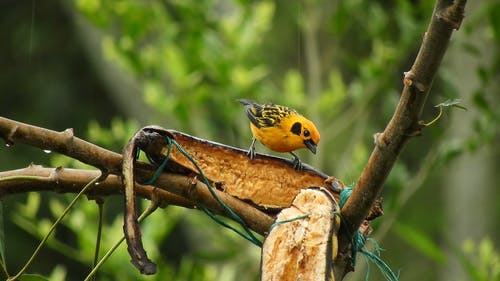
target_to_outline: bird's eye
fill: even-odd
[[[303,134],[304,134],[305,137],[309,137],[310,135],[310,134],[309,130],[305,129]]]

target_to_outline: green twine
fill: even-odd
[[[367,239],[374,244],[375,248],[374,252],[371,252],[365,248],[367,240],[358,229],[352,239],[353,251],[353,266],[356,262],[356,253],[360,252],[364,255],[367,260],[368,265],[368,269],[365,280],[369,280],[370,271],[369,262],[374,263],[378,268],[386,280],[395,281],[399,279],[385,261],[380,258],[380,253],[382,249],[374,239]],[[352,188],[344,188],[340,194],[340,200],[339,204],[341,209],[345,203],[352,193]]]
[[[272,224],[269,230],[270,231],[275,227],[276,227],[283,224],[295,221],[306,218],[309,218],[311,214],[306,214],[292,218],[280,221],[276,221],[276,222]]]
[[[172,144],[170,141],[168,141],[168,149],[166,155],[164,159],[160,164],[150,180],[142,184],[146,185],[150,185],[156,181],[164,169],[167,164],[168,160],[170,156]],[[146,155],[147,159],[152,163],[154,163],[153,159],[147,154]],[[169,140],[171,139],[167,137],[167,140]],[[138,157],[138,156],[139,155],[135,156]]]
[[[339,202],[340,208],[342,208],[352,193],[352,188],[346,187],[340,192],[340,198]]]
[[[229,215],[236,222],[243,228],[244,232],[232,226],[218,217],[204,205],[199,205],[198,207],[216,222],[225,227],[230,229],[257,246],[262,247],[262,243],[252,232],[241,218],[228,206],[217,196],[214,189],[198,164],[194,158],[178,144],[175,140],[170,137],[166,136],[168,146],[168,150],[164,159],[155,172],[152,178],[144,184],[152,184],[160,176],[166,165],[170,156],[172,145],[174,145],[196,168],[201,178],[201,181],[208,187],[209,191],[213,197]],[[146,155],[151,163],[152,162],[150,158]]]

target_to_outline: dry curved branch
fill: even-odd
[[[156,273],[156,264],[148,258],[147,254],[143,246],[136,207],[135,203],[136,199],[135,183],[134,176],[134,165],[137,152],[139,148],[136,145],[136,141],[138,133],[136,133],[125,147],[123,155],[122,172],[122,178],[124,189],[125,208],[123,229],[127,244],[127,249],[131,258],[132,264],[143,274],[150,275]]]

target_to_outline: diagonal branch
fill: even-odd
[[[437,0],[428,29],[424,36],[420,50],[411,69],[405,75],[403,82],[404,86],[399,103],[392,118],[383,132],[375,135],[375,147],[355,186],[354,192],[348,200],[342,210],[343,222],[348,235],[343,235],[340,242],[341,251],[346,249],[352,235],[363,221],[380,192],[383,184],[403,147],[410,138],[421,134],[420,116],[423,109],[435,76],[447,48],[453,30],[459,28],[464,16],[465,0],[455,1]]]

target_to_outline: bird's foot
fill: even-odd
[[[292,162],[292,165],[294,169],[299,171],[303,169],[303,166],[301,161],[297,155],[295,154],[296,153],[290,152],[293,156],[294,158]]]
[[[254,138],[249,149],[247,153],[247,155],[252,161],[255,157],[255,143],[256,139]]]
[[[252,161],[255,157],[255,150],[256,149],[252,148],[247,152],[247,155]]]

